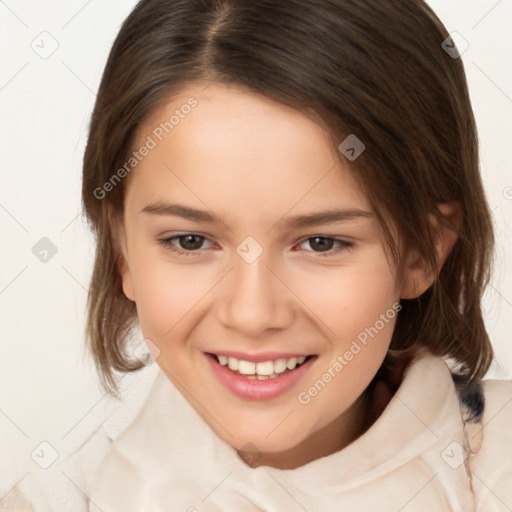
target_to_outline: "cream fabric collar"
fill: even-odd
[[[313,511],[317,510],[386,511],[392,510],[413,511],[473,510],[473,498],[464,466],[461,462],[464,439],[458,397],[448,368],[441,358],[426,354],[418,358],[410,365],[398,390],[382,414],[367,432],[341,451],[292,470],[281,470],[268,467],[250,468],[237,454],[235,450],[216,435],[163,373],[158,373],[146,401],[133,421],[116,438],[102,464],[92,487],[90,510],[129,512],[184,510],[189,512],[218,511]]]

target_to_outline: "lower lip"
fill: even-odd
[[[276,378],[264,380],[252,379],[242,376],[219,364],[216,358],[205,353],[204,355],[217,379],[229,390],[235,395],[241,398],[249,400],[268,400],[284,394],[293,388],[305,375],[313,364],[316,357],[311,358],[299,367],[291,371],[281,374]]]

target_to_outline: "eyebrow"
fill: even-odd
[[[354,208],[350,209],[328,209],[323,211],[312,213],[285,217],[276,224],[280,224],[286,229],[294,229],[327,224],[331,223],[348,221],[363,218],[374,218],[374,213],[367,211]],[[164,216],[177,216],[191,221],[215,224],[225,224],[224,220],[220,217],[207,211],[195,209],[187,206],[174,203],[169,203],[158,202],[149,204],[141,210],[141,213],[145,213]]]

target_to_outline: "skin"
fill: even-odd
[[[328,208],[353,209],[373,213],[367,200],[351,175],[343,156],[338,155],[321,126],[295,110],[238,87],[195,83],[183,89],[139,126],[138,139],[141,143],[192,96],[199,104],[145,156],[128,177],[124,216],[118,228],[123,256],[121,271],[125,296],[136,302],[141,331],[159,350],[152,349],[158,365],[198,413],[223,440],[238,450],[259,452],[248,464],[292,469],[343,448],[363,432],[364,391],[381,365],[389,346],[396,318],[390,321],[307,405],[300,404],[297,396],[316,382],[364,329],[371,326],[402,297],[419,296],[435,278],[413,253],[406,260],[405,280],[397,284],[397,270],[386,256],[380,225],[373,216],[295,229],[286,228],[284,222],[289,216],[317,212]],[[270,351],[316,354],[317,358],[304,378],[289,392],[269,400],[257,401],[238,398],[216,380],[202,353],[226,350],[254,354]],[[194,221],[175,216],[140,212],[149,204],[159,202],[177,203],[216,214],[224,220],[218,224]],[[264,251],[253,263],[247,263],[235,250],[250,235]],[[454,235],[440,229],[438,247],[441,263],[453,244]],[[200,237],[191,241],[176,239],[166,248],[157,240],[190,232]],[[313,237],[330,237],[353,244],[349,247],[324,239],[325,253]],[[186,257],[170,250],[173,246],[194,253]]]

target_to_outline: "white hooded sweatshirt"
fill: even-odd
[[[58,494],[48,489],[46,495],[52,511],[129,512],[183,512],[230,511],[302,512],[306,511],[397,512],[506,512],[512,510],[512,381],[485,381],[460,397],[446,362],[440,358],[425,353],[410,364],[398,389],[380,416],[364,434],[340,451],[291,470],[283,470],[265,466],[252,468],[238,456],[236,450],[219,438],[163,373],[159,370],[143,405],[127,424],[113,416],[68,460],[60,479],[61,485],[68,486],[69,497],[62,488]]]

